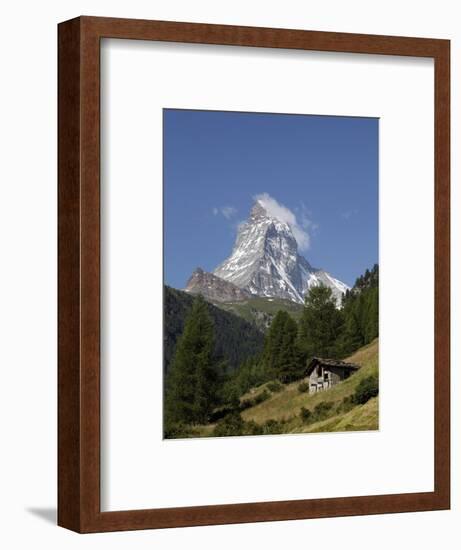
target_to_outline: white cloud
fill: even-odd
[[[352,217],[358,214],[358,209],[354,209],[346,211],[342,213],[341,212],[341,217],[346,220],[348,220]]]
[[[229,220],[234,216],[237,214],[237,209],[232,206],[225,206],[220,208],[214,207],[212,210],[213,215],[216,216],[220,213],[227,219]]]
[[[311,213],[302,201],[300,209],[296,209],[296,211],[300,211],[300,215],[301,225],[305,230],[310,232],[311,234],[315,234],[319,227],[319,225],[311,220]]]
[[[222,208],[221,207],[221,212],[226,219],[230,219],[232,217],[237,213],[237,209],[231,206],[226,206]]]
[[[289,225],[297,242],[298,246],[300,250],[308,250],[310,246],[310,237],[308,230],[313,231],[319,227],[315,223],[314,225],[308,216],[307,208],[302,203],[301,223],[299,223],[294,213],[287,207],[279,203],[267,193],[263,193],[254,197],[264,208],[269,215]]]

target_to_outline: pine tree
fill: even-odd
[[[276,378],[283,382],[287,382],[297,378],[299,371],[299,354],[296,346],[297,340],[297,324],[286,311],[278,311],[272,322],[266,337],[262,360],[267,378]]]
[[[285,325],[284,323],[281,351],[277,368],[277,377],[281,382],[286,383],[290,382],[299,378],[300,368],[300,355],[297,346],[298,329],[297,324],[289,314],[286,314]]]
[[[340,349],[340,355],[345,356],[359,348],[364,344],[364,339],[362,329],[360,305],[359,299],[351,294],[345,303],[343,309],[344,322],[343,331],[341,336]]]
[[[282,348],[282,344],[283,330],[285,322],[285,317],[286,313],[279,310],[272,321],[266,336],[263,353],[263,362],[268,378],[273,378],[277,376],[277,368]]]
[[[203,297],[199,296],[194,299],[192,308],[185,322],[184,330],[178,341],[169,373],[166,381],[165,424],[184,423],[190,424],[206,422],[210,413],[216,402],[216,385],[218,373],[213,361],[214,327],[206,304]]]
[[[366,343],[368,343],[378,336],[379,330],[379,301],[378,288],[374,287],[369,289],[367,293],[367,300],[366,323],[364,329],[364,338]]]
[[[337,309],[335,300],[331,289],[323,285],[320,285],[312,288],[306,298],[303,313],[299,325],[299,344],[307,359],[313,356],[334,357],[338,352],[339,338],[343,324],[343,318],[341,310]]]
[[[342,304],[344,320],[344,330],[341,339],[341,355],[346,356],[360,347],[367,344],[379,335],[379,268],[376,263],[371,270],[367,269],[364,276],[358,277],[353,288],[345,294]]]

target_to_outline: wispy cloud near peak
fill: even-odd
[[[267,193],[262,193],[254,197],[264,208],[269,215],[289,225],[297,242],[299,249],[305,251],[309,249],[311,240],[308,230],[312,230],[317,227],[308,217],[304,204],[302,204],[302,208],[301,223],[299,223],[295,213],[272,197]]]
[[[237,214],[237,210],[235,207],[231,206],[225,206],[220,208],[214,207],[212,210],[213,215],[216,216],[220,213],[227,219],[229,220]]]

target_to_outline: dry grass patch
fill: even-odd
[[[378,339],[358,351],[345,360],[361,365],[361,369],[346,380],[326,391],[312,394],[298,392],[298,386],[300,381],[287,385],[284,391],[273,395],[265,401],[242,412],[242,418],[246,421],[252,420],[260,424],[270,419],[279,420],[292,418],[299,415],[302,407],[312,410],[321,402],[334,402],[338,404],[346,397],[352,395],[359,382],[366,377],[377,373],[378,369]],[[247,396],[252,397],[264,389],[264,384]]]
[[[320,422],[314,423],[306,427],[294,428],[292,433],[334,432],[359,431],[370,431],[379,429],[379,397],[371,399],[366,403],[353,409],[345,414],[336,416]]]

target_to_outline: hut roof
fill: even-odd
[[[353,363],[349,363],[342,361],[334,359],[323,358],[317,357],[313,357],[307,367],[306,371],[306,375],[309,376],[317,366],[327,367],[333,367],[353,370],[357,370],[361,367],[358,365]]]

